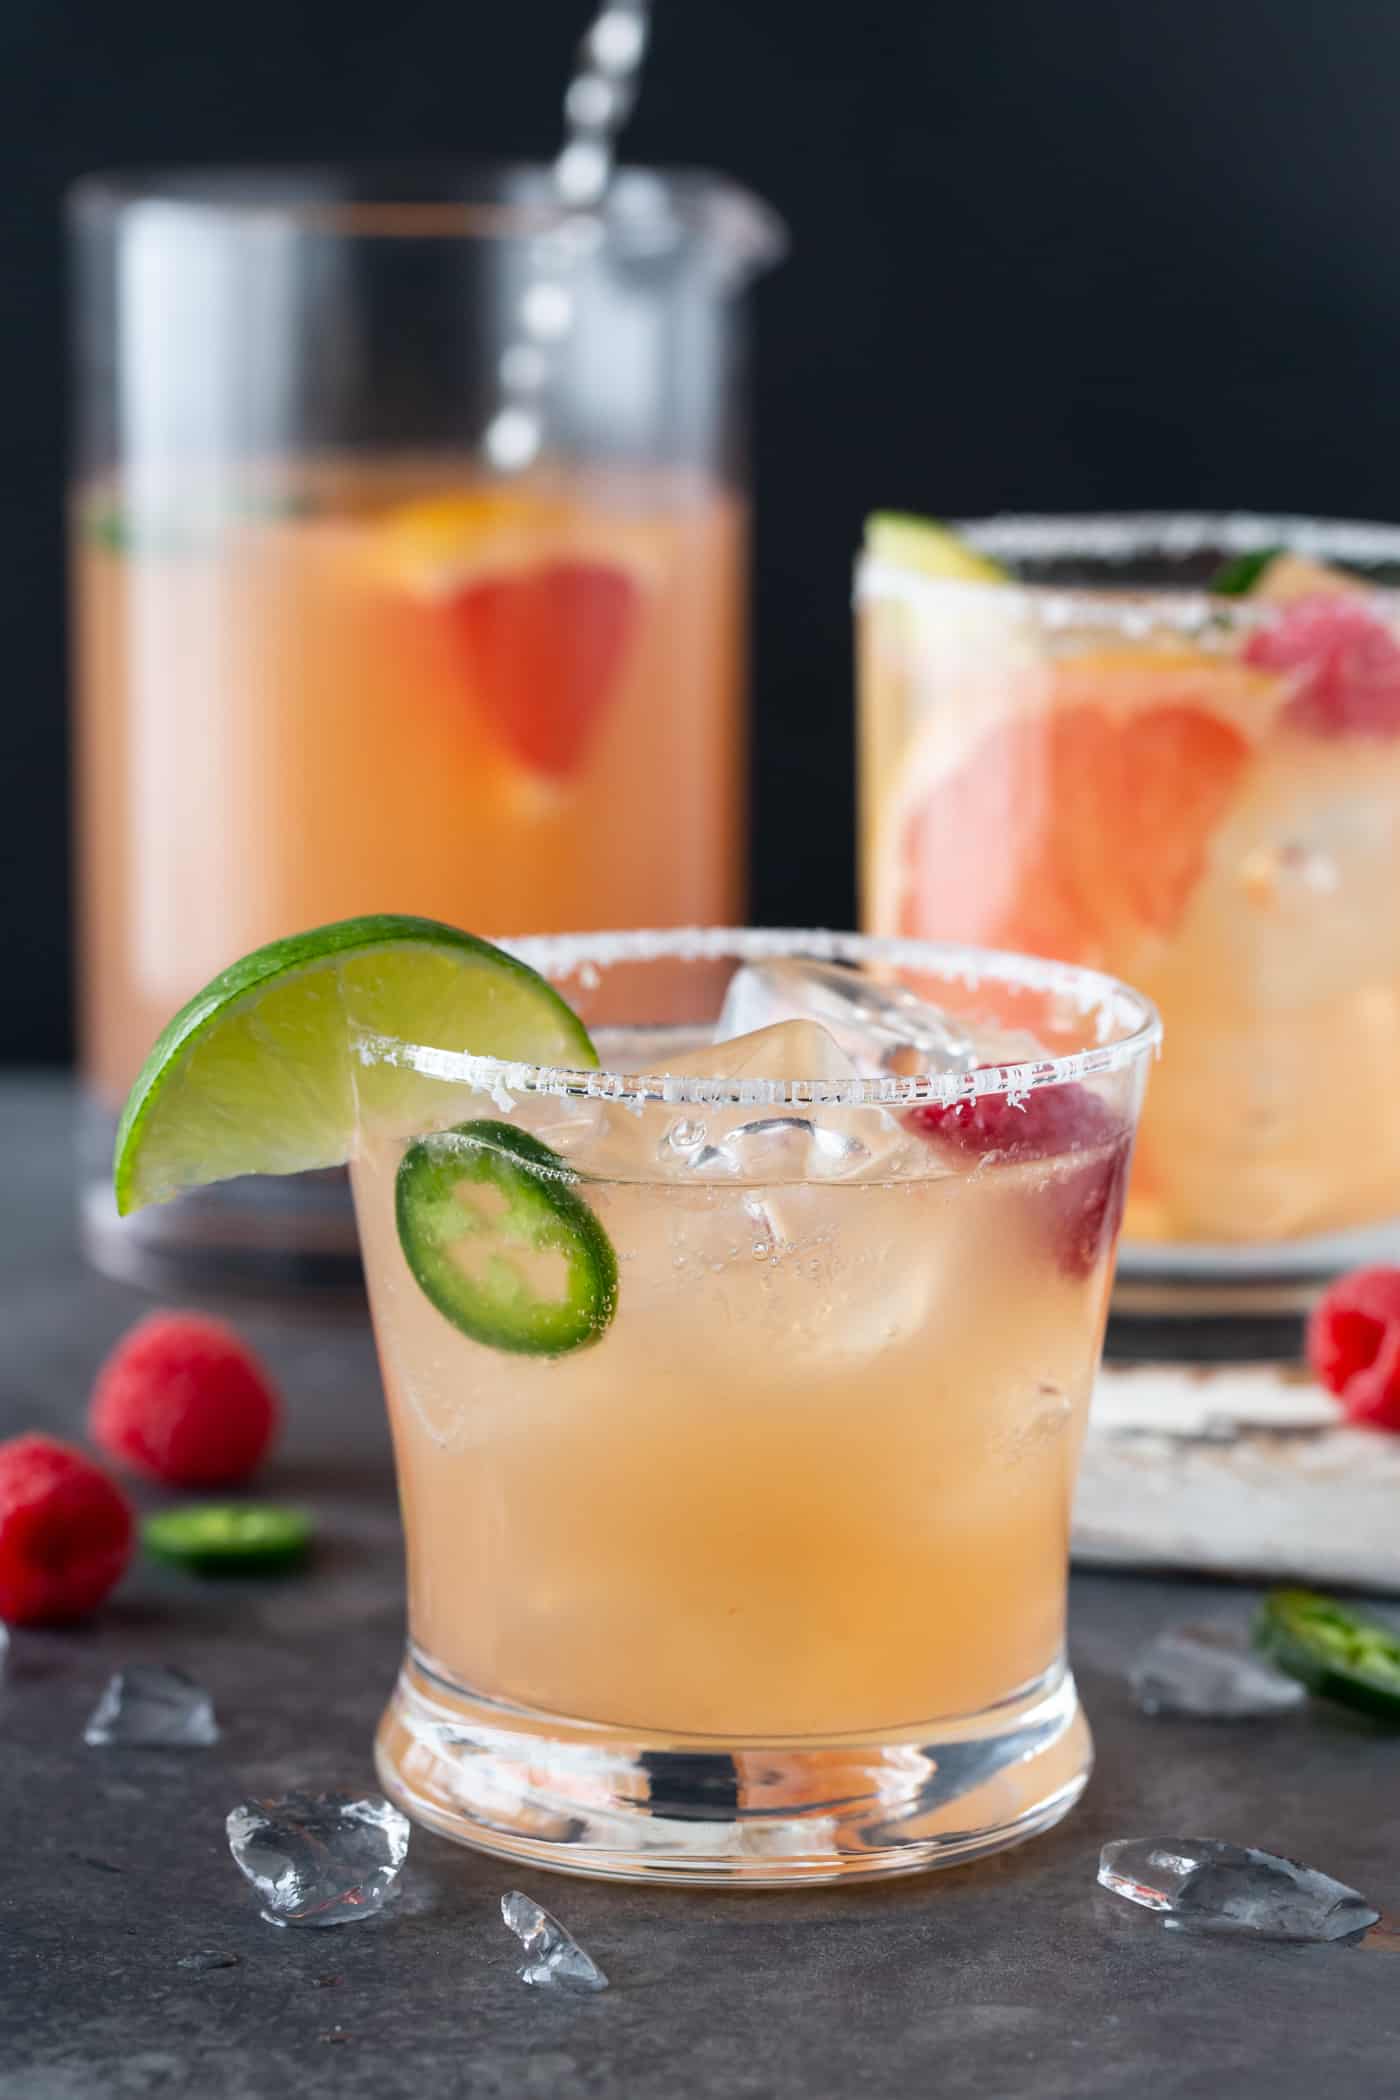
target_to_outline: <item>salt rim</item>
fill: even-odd
[[[1278,546],[1310,559],[1364,565],[1385,562],[1400,564],[1400,526],[1237,511],[1233,513],[1012,514],[953,522],[951,529],[966,545],[1004,564],[1075,558],[1124,564],[1149,554],[1184,560],[1209,550],[1230,558]],[[1246,598],[1216,596],[1205,590],[1156,583],[1040,584],[1015,579],[997,589],[997,602],[1050,630],[1091,624],[1112,627],[1137,638],[1165,628],[1190,633],[1247,631],[1278,610]],[[936,594],[946,603],[949,593],[986,595],[987,584],[964,579],[929,577],[890,561],[861,555],[856,564],[855,600],[890,598],[918,602]],[[1373,585],[1373,595],[1400,610],[1400,590]]]
[[[682,1076],[539,1066],[366,1033],[355,1045],[361,1062],[399,1067],[486,1093],[505,1109],[516,1093],[599,1098],[639,1110],[646,1105],[907,1107],[950,1104],[990,1095],[1005,1096],[1013,1105],[1043,1087],[1119,1071],[1159,1048],[1161,1021],[1150,1001],[1106,974],[1077,966],[970,946],[819,930],[689,928],[502,939],[497,945],[555,982],[619,964],[664,960],[749,962],[783,958],[882,964],[934,974],[972,989],[986,981],[1033,990],[1064,1000],[1094,1025],[1095,1046],[1056,1058],[981,1068],[969,1073],[833,1081]]]

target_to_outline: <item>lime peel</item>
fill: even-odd
[[[415,1087],[439,1101],[442,1090],[399,1069],[359,1063],[356,1038],[399,1037],[523,1062],[596,1068],[597,1057],[586,1030],[559,994],[529,966],[480,938],[431,920],[401,915],[374,915],[341,921],[269,944],[232,964],[185,1005],[164,1030],[137,1077],[119,1123],[114,1158],[115,1203],[121,1216],[194,1187],[244,1174],[289,1173],[341,1165],[349,1158],[359,1122],[411,1108]]]
[[[865,526],[865,551],[868,558],[936,580],[1003,585],[1011,579],[1005,569],[961,540],[951,529],[939,521],[905,513],[883,512],[870,515]]]

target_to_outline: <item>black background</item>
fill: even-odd
[[[963,513],[1010,507],[1233,505],[1400,517],[1400,7],[1395,0],[741,0],[658,0],[654,50],[627,157],[719,166],[769,197],[792,226],[793,253],[759,296],[755,914],[760,920],[848,923],[853,909],[848,563],[864,511],[878,503]],[[255,0],[5,0],[0,12],[0,432],[0,662],[1,1059],[63,1057],[70,1033],[61,520],[63,357],[61,193],[84,169],[147,162],[550,153],[572,44],[591,11],[587,0]]]

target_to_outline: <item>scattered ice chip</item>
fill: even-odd
[[[907,987],[879,982],[842,965],[794,959],[780,959],[741,967],[730,981],[716,1033],[722,1039],[801,1020],[819,1023],[853,1062],[853,1069],[867,1076],[964,1073],[983,1061],[973,1039],[960,1022],[919,1000]]]
[[[181,1969],[202,1973],[238,1966],[241,1958],[235,1953],[205,1948],[177,1958],[175,1966]]]
[[[4,1675],[7,1666],[10,1644],[10,1634],[8,1626],[0,1620],[0,1678]]]
[[[83,1740],[91,1747],[207,1747],[218,1742],[220,1733],[210,1695],[183,1671],[166,1665],[134,1664],[113,1675],[85,1727]]]
[[[1138,1655],[1128,1675],[1140,1708],[1147,1714],[1178,1714],[1223,1719],[1275,1716],[1294,1711],[1306,1702],[1306,1688],[1252,1652],[1245,1638],[1230,1627],[1212,1624],[1186,1624],[1165,1630]]]
[[[407,1817],[380,1795],[357,1799],[341,1792],[314,1794],[295,1792],[277,1799],[255,1799],[239,1804],[225,1819],[233,1859],[262,1899],[264,1920],[279,1926],[334,1926],[377,1915],[392,1895],[407,1852],[410,1829]]]
[[[500,1898],[504,1924],[520,1939],[527,1957],[516,1972],[527,1985],[579,1992],[598,1992],[608,1987],[608,1977],[557,1919],[520,1891],[509,1891]]]
[[[1122,1839],[1102,1847],[1098,1876],[1099,1884],[1131,1901],[1165,1914],[1164,1924],[1179,1931],[1247,1936],[1301,1943],[1327,1943],[1373,1926],[1381,1915],[1357,1891],[1299,1862],[1214,1839]]]

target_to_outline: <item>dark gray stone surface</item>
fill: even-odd
[[[90,1629],[17,1635],[0,1702],[0,2100],[129,2100],[132,2095],[264,2100],[290,2092],[381,2100],[575,2100],[638,2095],[651,2100],[844,2100],[844,2096],[1156,2096],[1156,2100],[1296,2100],[1400,2093],[1400,1955],[1365,1946],[1290,1949],[1182,1939],[1094,1886],[1098,1846],[1112,1835],[1207,1833],[1299,1855],[1400,1911],[1400,1737],[1322,1709],[1276,1724],[1149,1721],[1133,1712],[1122,1671],[1141,1639],[1178,1617],[1246,1616],[1252,1596],[1223,1586],[1088,1576],[1075,1581],[1072,1648],[1099,1743],[1099,1769],[1081,1808],[1052,1835],[986,1864],[880,1888],[738,1895],[596,1885],[517,1871],[415,1832],[397,1914],[333,1931],[294,1934],[267,1927],[226,1853],[222,1816],[245,1793],[336,1781],[370,1788],[369,1736],[398,1659],[402,1598],[390,1460],[368,1336],[355,1330],[244,1322],[285,1383],[292,1421],[266,1490],[314,1505],[324,1540],[313,1572],[279,1586],[204,1587],[142,1568]],[[37,1424],[77,1434],[92,1370],[143,1301],[82,1273],[73,1250],[67,1092],[55,1081],[0,1088],[4,1350],[0,1363],[0,1432]],[[226,1732],[217,1749],[182,1753],[88,1751],[80,1728],[110,1670],[146,1658],[183,1665],[213,1689]],[[603,1997],[554,2001],[519,1985],[497,1898],[514,1883],[556,1908],[614,1979]],[[236,1965],[195,1972],[178,1963],[204,1948],[237,1956]]]

